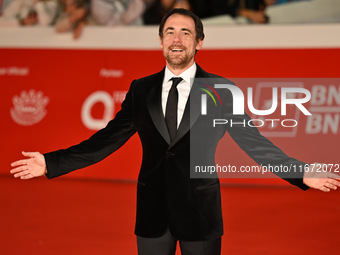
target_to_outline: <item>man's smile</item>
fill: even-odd
[[[184,52],[185,48],[184,46],[177,45],[173,45],[169,47],[170,52],[177,53],[179,53]]]
[[[185,50],[181,49],[171,49],[172,52],[183,52]]]

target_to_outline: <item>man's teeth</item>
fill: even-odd
[[[182,52],[184,50],[180,49],[172,49],[173,52]]]

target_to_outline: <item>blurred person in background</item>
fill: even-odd
[[[269,20],[265,13],[266,7],[274,4],[277,0],[212,0],[208,1],[202,0],[190,0],[191,7],[193,12],[201,18],[206,18],[223,15],[229,15],[234,18],[239,17],[243,17],[248,19],[252,23],[268,23]]]
[[[56,22],[55,27],[56,32],[60,33],[65,32],[73,32],[74,39],[78,39],[80,36],[88,16],[89,10],[89,0],[60,0],[59,5],[61,11]]]
[[[145,8],[145,0],[91,0],[91,15],[95,23],[99,25],[115,26],[122,25],[142,25],[142,16],[144,12]]]
[[[309,0],[276,0],[275,3],[276,4],[284,4],[292,2],[301,1],[311,1]]]
[[[233,1],[237,4],[231,5],[233,6],[231,9],[230,15],[234,17],[240,16],[243,17],[247,18],[250,22],[255,23],[267,23],[269,22],[269,18],[265,13],[265,11],[266,7],[271,5],[277,1],[275,0],[229,0],[229,2],[233,2]]]
[[[191,10],[191,1],[187,0],[150,0],[148,2],[146,10],[143,15],[143,20],[144,24],[149,25],[159,25],[163,17],[167,13],[171,10],[177,8],[181,8],[189,10]],[[209,1],[201,0],[200,1],[208,2]]]
[[[184,8],[192,11],[202,19],[216,16],[229,15],[234,18],[239,17],[244,17],[251,23],[268,23],[269,18],[266,16],[265,11],[266,7],[271,5],[277,1],[275,0],[202,0],[151,0],[148,4],[146,10],[143,15],[144,24],[149,25],[154,25],[159,24],[163,16],[169,11],[175,8]]]
[[[0,18],[1,16],[3,11],[12,0],[0,0]]]
[[[12,0],[3,10],[2,15],[0,18],[0,25],[12,25],[16,26],[20,25],[27,26],[37,25],[44,26],[48,26],[52,24],[55,20],[57,12],[57,0]]]

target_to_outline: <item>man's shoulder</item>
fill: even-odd
[[[149,90],[156,86],[160,86],[162,84],[164,76],[164,68],[163,70],[157,73],[152,74],[147,76],[135,79],[131,84],[130,89],[130,90],[134,90],[134,93],[144,93],[147,91],[151,91]]]
[[[231,83],[233,82],[227,78],[224,77],[216,74],[211,73],[207,73],[209,77],[207,78],[213,78],[222,79],[230,82]]]
[[[139,78],[134,81],[137,83],[150,83],[151,81],[160,80],[162,81],[164,76],[164,69],[159,72],[146,76]]]
[[[203,70],[200,66],[198,66],[197,73],[196,79],[197,78],[204,78],[213,79],[217,79],[219,83],[224,83],[231,84],[235,85],[234,82],[222,76],[212,73],[207,72]]]

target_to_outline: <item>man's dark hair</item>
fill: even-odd
[[[170,11],[163,17],[159,27],[159,35],[162,39],[163,37],[163,31],[165,23],[168,18],[174,14],[178,14],[189,17],[193,19],[195,23],[196,37],[197,40],[201,39],[202,40],[203,40],[205,36],[203,30],[203,26],[202,22],[199,17],[187,9],[177,8],[178,9],[173,9]]]

